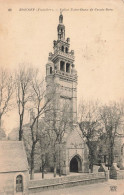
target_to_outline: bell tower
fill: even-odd
[[[46,65],[46,93],[47,95],[53,92],[53,88],[55,90],[54,95],[54,107],[56,108],[56,112],[57,112],[59,116],[59,113],[64,104],[64,102],[68,102],[71,111],[69,117],[71,117],[71,120],[73,124],[75,124],[77,120],[77,72],[75,68],[74,61],[75,57],[74,56],[74,50],[70,50],[70,38],[65,39],[65,26],[63,23],[63,16],[61,12],[59,18],[59,23],[57,29],[57,31],[58,39],[53,41],[53,52],[49,53],[48,61]]]

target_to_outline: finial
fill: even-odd
[[[60,15],[62,15],[62,10],[60,8]]]
[[[63,23],[63,19],[62,10],[60,8],[60,14],[59,19],[59,23]]]

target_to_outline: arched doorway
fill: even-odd
[[[82,163],[80,157],[77,155],[76,155],[71,159],[70,164],[70,172],[81,172],[82,170]]]

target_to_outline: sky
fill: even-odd
[[[1,14],[0,21],[0,66],[4,66],[9,70],[14,70],[22,63],[32,64],[32,66],[39,68],[42,73],[42,76],[45,76],[45,65],[48,60],[48,54],[53,51],[53,40],[57,40],[57,27],[59,20],[60,9],[63,9],[63,23],[65,24],[66,32],[66,38],[70,36],[70,49],[73,49],[75,53],[75,64],[78,74],[78,103],[82,98],[86,99],[90,99],[94,100],[99,99],[103,102],[113,101],[117,101],[124,98],[124,4],[123,0],[117,0],[119,1],[112,0],[106,1],[108,0],[68,1],[38,1],[40,0],[34,1],[6,1],[0,0],[0,10]],[[13,112],[10,117],[9,113],[7,117],[8,124],[4,123],[6,128],[11,129],[16,126],[18,120],[16,117],[17,113]],[[10,11],[7,9],[13,9]]]

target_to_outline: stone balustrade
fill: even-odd
[[[58,55],[60,55],[64,57],[68,58],[74,61],[75,58],[74,55],[73,56],[71,52],[67,53],[63,52],[59,50],[55,51],[55,52],[52,56],[52,60]]]

